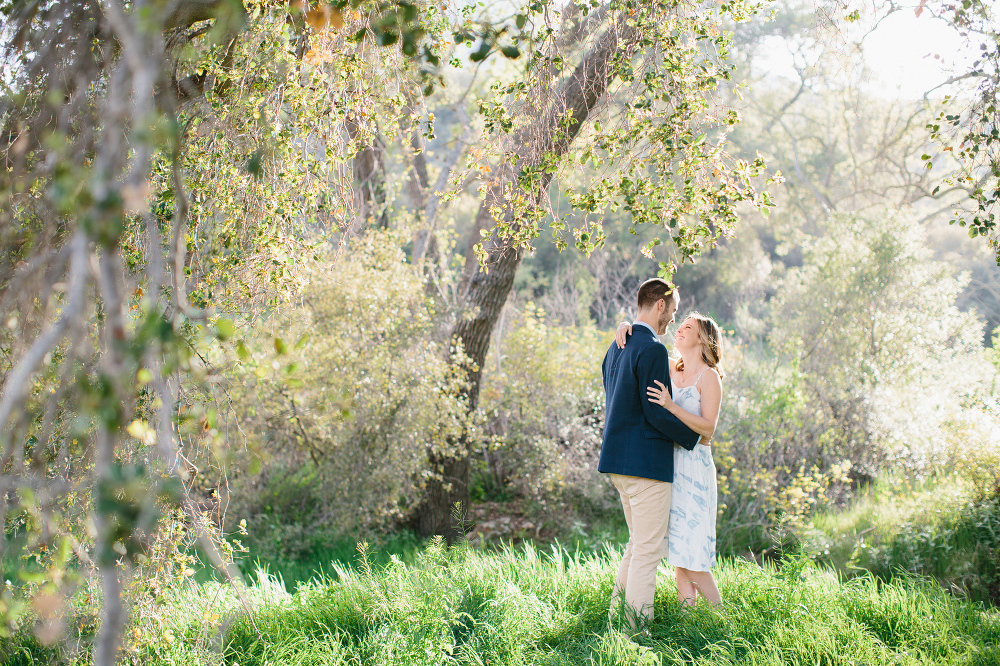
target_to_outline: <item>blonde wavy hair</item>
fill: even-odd
[[[716,370],[722,379],[725,375],[722,367],[723,351],[721,330],[713,319],[697,312],[693,312],[686,316],[684,321],[692,319],[698,322],[699,339],[701,344],[702,358],[707,365]],[[684,371],[683,359],[678,359],[676,365],[677,371]]]

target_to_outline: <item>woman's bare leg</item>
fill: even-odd
[[[691,606],[695,605],[697,591],[714,606],[722,603],[721,595],[710,571],[703,572],[690,570],[680,567],[676,567],[677,586],[679,599],[682,605]]]
[[[694,606],[696,602],[697,588],[689,575],[690,571],[681,567],[675,567],[678,597],[681,607]]]

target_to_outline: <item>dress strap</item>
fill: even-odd
[[[676,362],[674,359],[669,359],[669,363],[670,365],[668,374],[671,385],[679,390],[685,387],[677,386],[675,378],[677,371],[675,366]]]
[[[710,366],[704,369],[698,376],[695,381],[691,386],[697,386],[697,385],[701,378],[708,369],[710,369]]]

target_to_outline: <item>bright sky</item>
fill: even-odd
[[[868,70],[863,82],[871,93],[889,98],[921,98],[926,91],[946,81],[953,71],[968,71],[973,49],[944,21],[932,17],[929,11],[924,11],[920,17],[915,17],[916,0],[912,0],[912,5],[901,9],[884,18],[876,27],[871,11],[854,24],[840,18],[838,29],[843,32],[832,40],[839,40],[846,52],[861,40],[865,64]],[[758,61],[755,65],[763,73],[797,80],[790,52],[779,37],[766,38],[771,43],[758,54]],[[832,39],[828,34],[820,39]],[[946,94],[945,90],[938,90],[941,95]]]
[[[961,71],[968,67],[972,50],[954,29],[924,11],[918,19],[912,9],[903,9],[892,14],[882,21],[874,31],[866,37],[863,47],[866,64],[872,71],[869,83],[873,89],[892,97],[921,97],[925,91],[947,80],[951,71]]]

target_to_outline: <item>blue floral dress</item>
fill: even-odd
[[[694,571],[709,571],[716,562],[716,537],[717,493],[716,470],[712,456],[711,446],[697,444],[691,452],[677,445],[674,454],[674,481],[672,489],[668,536],[668,560],[670,564]],[[673,401],[681,408],[692,414],[701,415],[701,397],[697,387],[700,375],[691,386],[679,388],[671,380]]]

